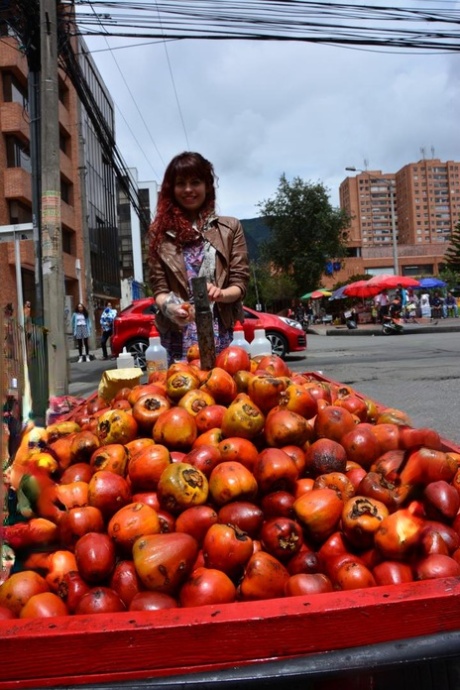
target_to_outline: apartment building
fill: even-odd
[[[364,170],[352,177],[348,177],[340,184],[340,206],[349,213],[352,219],[349,234],[349,254],[340,273],[334,275],[329,281],[336,282],[347,279],[353,274],[393,272],[396,258],[398,273],[406,275],[429,275],[438,273],[443,262],[447,244],[460,215],[460,162],[447,161],[431,158],[408,164],[395,173],[383,173],[379,170]]]
[[[128,170],[131,181],[137,191],[141,214],[141,219],[136,212],[126,192],[119,183],[117,187],[117,201],[121,275],[122,283],[122,306],[127,306],[134,299],[144,296],[144,283],[148,281],[149,270],[148,265],[148,246],[147,231],[156,209],[158,190],[158,184],[154,181],[139,181],[137,169],[133,168]]]
[[[115,180],[113,171],[105,158],[87,113],[82,105],[68,76],[60,69],[59,74],[59,151],[61,194],[62,250],[66,312],[66,332],[70,330],[69,318],[77,302],[82,300],[93,312],[107,299],[117,300],[120,295],[120,274],[119,270]],[[27,60],[20,48],[17,38],[11,35],[7,25],[3,24],[0,46],[0,226],[32,222],[32,164],[30,152],[30,122]],[[20,241],[20,279],[16,274],[15,247],[13,241],[0,244],[0,298],[3,306],[10,301],[18,311],[22,306],[17,303],[17,279],[22,280],[23,299],[31,302],[33,316],[35,303],[35,246],[32,240]],[[83,41],[79,39],[78,58],[81,69],[98,103],[107,126],[114,132],[114,109],[112,100]]]

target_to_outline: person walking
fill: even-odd
[[[196,277],[205,277],[207,284],[207,291],[212,311],[215,343],[217,354],[229,345],[233,336],[234,322],[244,320],[242,305],[249,280],[249,267],[247,247],[243,229],[239,220],[233,217],[219,216],[216,212],[216,176],[212,164],[199,153],[185,152],[174,157],[167,167],[160,189],[156,214],[149,230],[149,244],[150,282],[159,312],[156,316],[156,325],[160,334],[162,345],[167,349],[169,361],[185,359],[188,348],[199,340],[194,318],[192,280]]]
[[[73,335],[77,343],[79,354],[78,363],[90,361],[89,342],[88,340],[91,335],[92,331],[91,323],[88,312],[84,305],[82,303],[78,303],[72,315],[72,329]],[[85,355],[83,355],[83,345],[85,349]]]
[[[101,340],[101,346],[103,354],[102,360],[108,360],[107,345],[108,340],[111,338],[113,331],[113,322],[117,315],[117,310],[112,308],[112,303],[107,301],[107,304],[101,315],[100,319],[100,323],[102,331]]]

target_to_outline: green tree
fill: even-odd
[[[460,221],[458,221],[454,229],[450,238],[450,243],[447,249],[444,257],[447,265],[446,268],[458,273],[460,272]]]
[[[346,253],[347,230],[351,220],[345,211],[331,207],[326,188],[320,183],[314,184],[305,182],[296,176],[290,184],[283,173],[275,196],[258,204],[265,221],[270,230],[270,237],[262,246],[262,256],[273,268],[275,274],[278,269],[291,276],[295,283],[298,296],[318,287],[327,261],[344,257]]]
[[[296,294],[296,284],[291,276],[283,273],[272,275],[270,272],[270,267],[266,264],[256,263],[252,263],[251,268],[250,279],[247,292],[245,299],[245,304],[250,307],[255,308],[258,303],[262,305],[263,311],[277,312],[290,305]]]

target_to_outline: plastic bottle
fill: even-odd
[[[250,345],[250,355],[252,359],[258,356],[272,355],[272,348],[271,343],[266,336],[265,329],[256,329],[254,332],[254,338]]]
[[[243,327],[239,321],[237,321],[234,326],[233,339],[230,344],[230,346],[235,346],[240,347],[249,353],[250,351],[250,343],[246,340]]]
[[[124,347],[122,352],[119,355],[117,359],[117,369],[126,368],[134,368],[135,364],[133,356],[127,352],[126,347]]]
[[[149,336],[149,345],[145,353],[147,375],[154,372],[168,369],[168,358],[166,349],[161,344],[159,333],[155,326],[152,326]]]

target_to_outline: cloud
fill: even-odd
[[[138,169],[140,179],[161,179],[165,166],[174,155],[188,148],[199,151],[213,162],[219,179],[218,201],[221,212],[246,218],[258,216],[257,203],[275,195],[282,172],[290,179],[297,176],[308,181],[323,182],[330,191],[332,204],[338,205],[338,187],[347,174],[345,166],[393,171],[426,155],[452,160],[460,160],[460,139],[458,135],[458,114],[460,110],[460,54],[394,53],[291,42],[191,41],[160,43],[112,52],[129,86],[128,90],[109,51],[95,53],[94,58],[112,96],[128,121],[129,129],[117,114],[117,143],[127,164]],[[102,39],[89,39],[89,46],[107,47]],[[120,40],[108,38],[110,46],[120,45]]]

